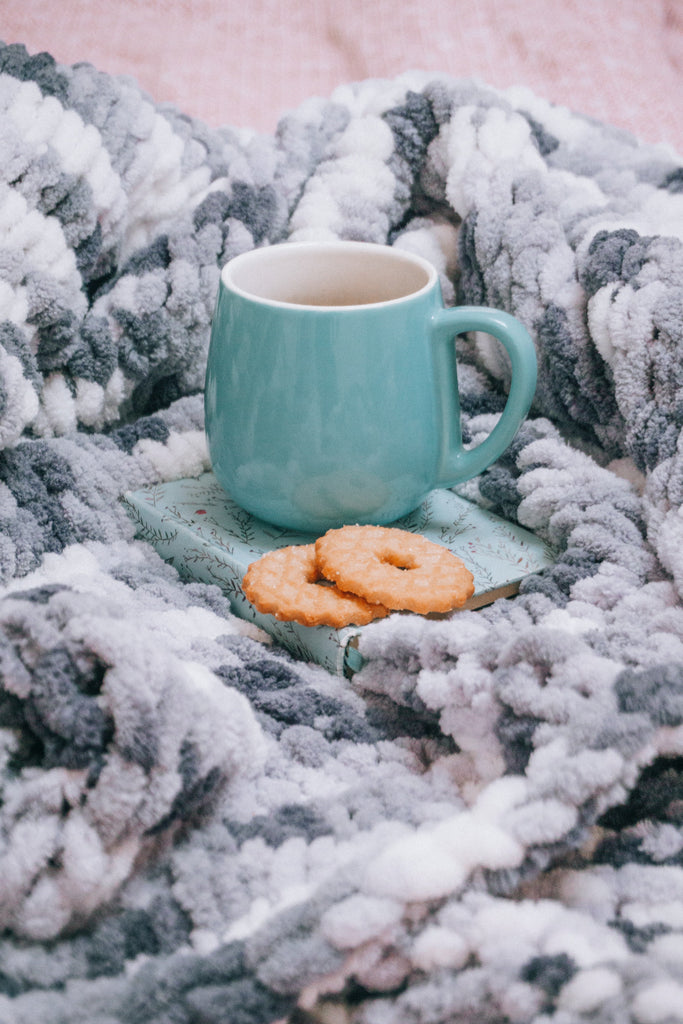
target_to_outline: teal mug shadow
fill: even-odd
[[[523,324],[505,312],[487,307],[444,307],[437,271],[427,260],[399,249],[360,241],[278,244],[238,255],[223,267],[211,330],[205,389],[205,428],[213,473],[232,499],[255,516],[283,528],[319,532],[348,523],[387,524],[416,508],[434,487],[451,487],[482,472],[507,449],[530,407],[536,386],[537,366],[534,345]],[[490,434],[476,448],[463,447],[454,337],[469,331],[485,332],[497,338],[509,355],[511,375],[507,404]]]

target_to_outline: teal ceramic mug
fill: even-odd
[[[502,311],[481,307],[444,308],[437,272],[428,261],[397,248],[360,242],[283,243],[233,257],[223,268],[211,332],[205,388],[205,423],[214,476],[243,509],[277,526],[317,532],[346,523],[388,523],[413,510],[434,487],[450,487],[481,472],[507,448],[528,410],[536,386],[536,358],[532,341],[521,323]],[[496,336],[508,353],[512,372],[507,405],[493,430],[477,448],[465,449],[462,442],[454,338],[473,329]]]

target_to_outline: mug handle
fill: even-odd
[[[506,312],[489,307],[461,306],[438,310],[432,317],[436,378],[436,383],[441,412],[441,432],[442,442],[439,476],[436,486],[449,487],[479,474],[501,455],[510,444],[529,410],[535,392],[537,377],[537,360],[533,341],[521,322]],[[473,330],[489,333],[501,342],[510,357],[512,372],[508,399],[498,422],[487,438],[473,449],[463,449],[462,442],[456,359],[454,339],[457,335]]]

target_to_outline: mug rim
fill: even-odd
[[[221,285],[242,298],[255,303],[285,310],[308,310],[322,314],[343,311],[376,309],[411,302],[427,294],[438,281],[438,272],[433,263],[416,253],[387,244],[350,240],[336,240],[285,241],[248,250],[233,257],[221,268],[220,279]],[[250,262],[257,262],[275,249],[280,250],[319,250],[321,254],[342,250],[380,254],[388,260],[411,265],[424,271],[428,277],[423,285],[405,294],[382,300],[350,304],[311,304],[293,301],[287,301],[260,295],[237,284],[233,278],[235,270]]]

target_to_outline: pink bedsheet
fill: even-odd
[[[0,37],[6,42],[24,42],[31,53],[45,49],[62,62],[88,61],[103,70],[131,75],[158,100],[169,100],[214,125],[227,124],[272,132],[279,115],[313,95],[327,95],[339,84],[370,77],[388,77],[416,68],[478,78],[495,86],[526,85],[544,97],[632,131],[649,142],[667,142],[683,153],[683,0],[436,0],[431,4],[414,0],[135,0],[0,0]]]

